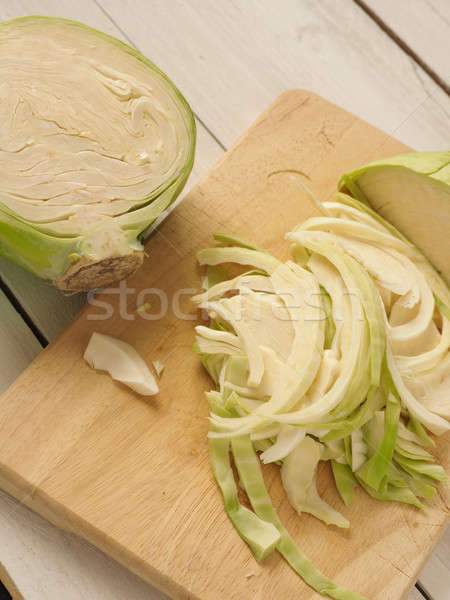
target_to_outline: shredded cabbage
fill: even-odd
[[[422,498],[429,499],[446,476],[427,447],[435,445],[427,430],[438,435],[450,430],[450,325],[449,296],[445,285],[420,252],[384,220],[352,198],[340,193],[334,201],[324,203],[323,216],[310,218],[285,236],[291,244],[292,260],[283,263],[255,245],[234,235],[218,234],[214,237],[222,246],[201,251],[198,255],[200,264],[211,265],[233,262],[257,269],[229,279],[212,273],[214,282],[193,301],[211,317],[210,327],[197,326],[195,347],[217,387],[207,395],[211,406],[209,438],[216,477],[223,492],[218,463],[229,478],[228,443],[244,489],[260,522],[251,520],[237,507],[230,491],[224,492],[225,504],[233,523],[258,558],[265,556],[276,547],[298,574],[319,593],[344,600],[361,597],[337,586],[314,569],[295,545],[277,517],[262,479],[260,462],[280,464],[282,482],[289,501],[298,513],[307,512],[330,525],[349,527],[348,519],[318,496],[316,474],[319,461],[330,462],[336,488],[345,505],[352,503],[358,486],[377,500],[403,502],[423,509]],[[273,524],[280,536],[277,541],[266,525]],[[244,515],[238,522],[235,514]]]

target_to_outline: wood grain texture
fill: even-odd
[[[176,598],[220,600],[316,598],[277,555],[258,566],[227,520],[210,471],[206,444],[207,408],[201,392],[210,386],[191,350],[193,322],[177,318],[171,309],[163,319],[149,323],[134,313],[137,298],[135,294],[128,296],[128,309],[134,320],[119,319],[119,300],[110,296],[99,299],[110,302],[116,314],[108,321],[93,321],[104,309],[91,306],[41,355],[0,400],[0,479],[5,489],[51,521],[90,540],[132,570]],[[312,205],[285,176],[266,178],[273,170],[296,167],[309,175],[311,189],[321,200],[331,196],[339,174],[364,162],[404,150],[402,145],[340,109],[307,92],[291,92],[282,96],[160,227],[168,247],[152,238],[147,247],[152,259],[127,283],[136,290],[161,286],[171,300],[180,288],[198,288],[199,272],[195,264],[194,252],[210,242],[211,232],[218,229],[244,233],[282,257],[288,252],[281,235],[294,224],[313,213]],[[299,518],[289,506],[280,485],[278,469],[265,469],[268,486],[282,519],[314,563],[339,582],[358,590],[373,600],[405,596],[444,527],[449,501],[448,489],[441,488],[440,494],[423,513],[400,505],[375,502],[360,492],[354,507],[342,509],[353,525],[350,532],[337,532],[311,517]],[[132,342],[147,360],[160,359],[167,364],[158,398],[148,401],[134,395],[105,376],[91,371],[81,357],[92,330],[103,331]],[[319,487],[326,500],[337,506],[339,502],[326,469],[322,470]],[[448,438],[440,440],[437,454],[448,468]],[[179,253],[167,250],[175,245]]]
[[[5,584],[15,600],[20,596],[25,600],[125,600],[164,600],[165,596],[86,542],[75,536],[61,531],[4,493],[0,491],[0,528],[3,540],[8,541],[8,558],[2,571],[3,556],[0,555],[0,578]],[[24,578],[23,574],[24,570],[31,574],[35,573],[38,564],[40,572],[38,576]],[[19,585],[14,590],[14,581]],[[95,564],[95,572],[91,567]]]
[[[56,289],[48,282],[40,279],[0,257],[0,275],[46,339],[51,341],[69,323],[80,310],[86,300],[84,295],[66,295]],[[117,27],[93,0],[29,0],[14,0],[14,2],[0,2],[0,20],[6,20],[29,14],[41,14],[69,18],[81,21],[129,43]],[[194,167],[185,189],[183,195],[192,187],[194,183],[210,169],[223,153],[223,150],[201,123],[197,121],[197,149]]]
[[[62,299],[58,293],[46,284],[12,265],[2,264],[0,268],[3,275],[25,307],[47,337],[52,339],[78,310],[79,298],[71,297]],[[91,0],[80,0],[76,2],[49,0],[16,0],[0,4],[0,16],[5,19],[25,14],[39,13],[66,16],[84,21],[121,38],[120,33]],[[132,13],[136,22],[127,28],[127,33],[134,37],[134,30],[139,23],[144,23],[149,36],[154,38],[164,26],[169,13],[176,13],[176,9],[161,11],[162,21],[150,5],[146,3],[141,5]],[[200,175],[214,162],[221,152],[220,148],[212,142],[209,135],[200,126],[197,156],[197,165]],[[309,71],[314,67],[314,61],[323,63],[322,57],[311,52],[304,52],[309,49],[302,47],[301,53],[293,51],[283,56],[283,64],[290,63],[293,68],[307,58]],[[26,570],[21,573],[20,583],[27,583],[27,590],[34,587],[28,585],[30,576],[37,584],[40,580],[40,564],[42,559],[36,550],[35,556],[34,573],[29,562]],[[190,35],[190,26],[184,19],[178,19],[173,27],[184,37],[188,37],[193,54],[197,44],[203,44],[203,37]],[[348,68],[344,60],[341,64],[335,63],[333,72],[327,71],[316,90],[328,94],[329,87],[328,78],[332,77],[336,81],[339,72]],[[170,67],[170,72],[186,63],[184,56],[177,55],[172,46],[170,51],[165,54],[164,59]],[[351,22],[353,13],[351,8],[340,3],[337,24]],[[15,367],[14,351],[11,355],[11,337],[7,343],[4,337],[5,353],[8,359],[7,366]],[[265,80],[268,76],[267,71],[274,71],[269,64],[269,70],[263,60],[253,66]],[[373,26],[368,20],[357,24],[363,39],[366,29],[370,31]],[[217,63],[213,65],[216,55],[208,64],[216,69],[221,66],[229,51],[223,56],[217,54]],[[422,133],[418,130],[414,139],[408,139],[409,143],[419,148],[422,143]],[[230,113],[235,114],[242,112],[242,102],[234,101],[230,106]],[[352,83],[352,89],[356,99],[361,91],[358,77]],[[267,51],[276,46],[278,35],[268,38]],[[94,560],[89,565],[92,581],[94,585],[96,570]],[[261,25],[271,15],[259,13],[259,22],[255,26]],[[335,32],[340,28],[334,28],[329,31],[328,35],[333,37],[335,43],[340,43]],[[246,40],[240,40],[239,45],[241,54],[246,54]],[[298,8],[287,4],[284,8],[289,14]],[[388,54],[383,46],[383,60],[389,59],[392,53]],[[160,49],[167,48],[167,40],[161,39]],[[23,549],[23,558],[26,552],[33,554],[33,547]],[[22,339],[15,339],[14,343],[20,348],[23,343]],[[228,34],[231,34],[229,47],[233,47],[232,30],[228,29]],[[391,104],[383,107],[383,115],[391,109]],[[401,87],[401,81],[394,81],[389,85]],[[208,9],[204,3],[203,15],[206,21],[206,13]],[[203,114],[203,105],[198,105],[199,114]],[[320,19],[315,22],[316,27],[321,29]],[[120,24],[126,11],[117,19]],[[220,27],[220,21],[216,20],[213,25]],[[389,102],[394,102],[394,95],[390,96]],[[253,44],[253,39],[249,38],[248,45]],[[427,120],[428,116],[425,110],[423,117]],[[429,131],[429,123],[423,130]],[[250,118],[260,109],[256,108]],[[195,181],[195,173],[190,181]],[[394,55],[398,50],[393,47]],[[240,67],[237,61],[234,66]],[[33,540],[30,534],[29,543]],[[75,572],[73,580],[78,576]],[[18,353],[23,356],[21,349]],[[68,570],[66,574],[70,580]],[[3,556],[6,550],[4,545]]]
[[[317,93],[389,133],[417,150],[447,149],[450,136],[450,100],[446,94],[356,4],[347,0],[284,0],[280,3],[269,0],[237,0],[228,2],[176,0],[152,0],[150,14],[147,0],[97,0],[145,54],[151,57],[180,85],[194,109],[225,146],[229,146],[275,97],[290,87],[301,87]],[[171,40],[170,52],[167,51],[167,39]]]
[[[450,72],[448,58],[450,54],[450,2],[446,0],[397,0],[393,2],[389,0],[364,0],[365,4],[404,42],[448,85],[450,84]]]
[[[244,1],[217,3],[207,0],[197,3],[176,0],[153,2],[131,0],[127,3],[110,0],[77,0],[16,0],[0,4],[0,19],[8,19],[27,14],[44,14],[80,20],[137,46],[174,78],[212,132],[228,147],[241,132],[274,97],[290,86],[301,86],[324,95],[418,149],[446,148],[450,132],[448,113],[449,101],[415,64],[357,7],[345,0],[317,2],[285,0],[281,11],[271,2]],[[2,260],[0,268],[3,278],[46,337],[51,340],[78,312],[82,303],[80,297],[64,298],[47,284]],[[195,167],[187,189],[214,164],[223,151],[206,129],[198,122],[198,141]],[[433,0],[433,6],[442,12],[438,0]],[[428,28],[429,10],[422,26]]]

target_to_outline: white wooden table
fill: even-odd
[[[195,167],[188,188],[205,173],[254,119],[278,94],[289,88],[305,88],[324,96],[418,150],[448,149],[450,145],[450,101],[449,97],[450,63],[450,0],[55,0],[0,0],[0,21],[28,14],[41,14],[67,17],[85,22],[128,42],[149,57],[177,83],[197,115],[198,147]],[[15,598],[30,600],[126,600],[163,599],[162,595],[80,539],[60,531],[0,491],[0,577]],[[4,389],[79,310],[85,299],[81,296],[65,297],[41,281],[0,258],[0,391]],[[428,598],[444,600],[450,597],[450,536],[448,531],[424,568],[416,587],[410,593],[409,600]]]

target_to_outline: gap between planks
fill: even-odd
[[[31,330],[40,343],[44,347],[62,331],[83,307],[86,298],[84,294],[66,295],[54,288],[51,283],[40,279],[14,264],[0,258],[0,287]],[[59,3],[56,10],[51,0],[20,0],[13,6],[0,7],[0,20],[6,20],[27,14],[47,14],[51,16],[61,16],[87,22],[91,26],[117,37],[140,51],[135,43],[96,0],[81,0],[78,6],[73,8],[67,0]],[[195,163],[190,177],[181,195],[171,209],[175,207],[195,184],[219,159],[227,148],[204,123],[200,116],[195,114],[197,127],[197,150]],[[89,20],[85,17],[89,13]]]
[[[418,62],[413,55],[402,47],[395,38],[378,23],[385,33],[391,37],[402,49],[404,51],[412,57],[433,79],[436,83],[442,87],[443,87],[433,76],[428,70],[428,69]],[[225,145],[218,139],[204,123],[199,119],[200,124],[203,124],[205,128],[211,136],[217,143],[222,149],[225,149]],[[94,0],[97,5],[100,9],[101,8],[103,13],[109,18],[113,24],[117,27],[117,25],[114,21],[109,15],[109,14],[104,11],[102,6],[98,4],[97,0]],[[354,0],[360,7],[364,9],[362,6],[364,3],[359,0]],[[367,11],[365,11],[372,19],[376,21]],[[23,319],[23,312],[19,311]],[[444,88],[443,89],[448,93],[448,89]],[[16,302],[18,302],[17,298],[16,300],[15,298]],[[131,44],[133,44],[130,39]]]
[[[105,16],[111,23],[120,33],[129,45],[146,56],[145,51],[140,49],[126,32],[107,11],[98,0],[93,0],[94,3]],[[227,148],[222,142],[206,124],[202,120],[196,111],[192,111],[196,119],[223,151],[225,152]],[[153,62],[157,63],[151,59],[152,57],[148,57]]]
[[[0,273],[0,289],[9,301],[13,308],[28,327],[36,338],[40,345],[44,348],[48,345],[48,341],[44,334],[39,329],[22,305],[20,301],[4,280]]]
[[[433,68],[426,60],[422,59],[419,55],[385,20],[377,14],[376,9],[372,9],[364,0],[353,0],[355,4],[359,6],[380,28],[388,36],[398,45],[400,49],[413,59],[419,67],[423,69],[436,84],[441,87],[444,92],[450,96],[450,86]]]
[[[146,37],[142,38],[139,34],[139,27],[135,32],[128,27],[127,14],[129,8],[133,11],[132,6],[128,7],[124,3],[123,12],[118,13],[114,10],[108,10],[112,7],[107,0],[93,0],[89,2],[82,0],[79,5],[81,15],[78,15],[78,8],[65,8],[66,2],[59,3],[57,11],[53,11],[53,2],[42,0],[38,1],[28,0],[29,1],[19,0],[14,6],[4,7],[4,18],[10,18],[24,12],[32,13],[47,12],[82,19],[84,5],[84,13],[89,15],[88,22],[95,27],[106,30],[113,35],[126,40],[158,63],[160,62],[160,57],[147,46]],[[44,311],[32,301],[27,298],[31,291],[31,285],[27,285],[29,278],[25,274],[21,277],[16,275],[16,269],[10,278],[8,269],[5,280],[9,287],[13,292],[18,302],[22,305],[23,311],[27,313],[42,336],[49,340],[53,338],[58,329],[62,329],[65,324],[75,315],[79,307],[73,300],[66,300],[65,304],[69,308],[62,310],[57,307],[62,304],[61,300],[53,290],[43,290],[42,282],[33,283],[33,293],[35,287],[40,299],[42,303]],[[189,182],[189,186],[215,162],[231,142],[246,126],[245,122],[236,123],[235,131],[231,131],[227,123],[224,131],[222,127],[217,130],[214,125],[215,121],[208,113],[209,108],[205,105],[206,111],[198,110],[197,119],[199,126],[199,139],[198,150],[201,150],[201,137],[203,137],[203,155],[200,160],[205,163],[205,169],[197,167],[197,171]],[[186,84],[175,69],[173,74],[175,81],[182,83],[181,89],[185,89],[188,97],[192,96],[193,90],[191,84]],[[246,98],[246,91],[244,88],[243,93],[244,101],[248,99],[249,113],[255,108],[255,115],[260,112],[252,97]],[[369,16],[357,3],[363,0],[355,0],[357,9],[371,24],[373,20]],[[54,319],[48,320],[48,312],[52,310],[52,301],[53,297],[56,308],[56,314]],[[212,151],[214,158],[207,167],[205,157]],[[294,82],[285,77],[286,87],[291,87]],[[382,128],[394,134],[390,127],[385,124]],[[422,104],[414,108],[413,114],[417,111],[422,110]],[[275,97],[280,90],[275,89],[270,97]],[[393,40],[384,32],[379,35]],[[139,3],[134,5],[134,10],[138,12]],[[347,106],[351,110],[357,114],[360,112]],[[199,104],[193,95],[192,102]],[[271,80],[272,74],[268,72],[267,77]],[[399,54],[405,54],[400,47]],[[257,99],[266,105],[262,98]],[[240,49],[238,45],[236,50],[239,54]],[[176,60],[176,48],[173,59]],[[200,46],[205,40],[200,39]],[[155,8],[156,14],[158,10],[156,3]],[[173,69],[169,69],[171,77]],[[205,64],[206,69],[210,65]],[[334,98],[336,102],[340,98]],[[361,115],[367,119],[367,115]],[[229,134],[225,134],[228,129]],[[320,90],[316,90],[320,94]],[[24,296],[24,300],[20,299]]]

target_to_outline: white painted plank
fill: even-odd
[[[444,81],[450,84],[450,66],[449,62],[450,50],[450,2],[446,0],[393,0],[364,0],[366,5]]]
[[[50,341],[70,322],[83,306],[85,299],[84,295],[66,295],[53,288],[49,283],[38,278],[4,259],[0,259],[0,275],[45,337]],[[98,6],[91,0],[60,0],[17,0],[0,4],[0,20],[5,20],[28,14],[42,14],[70,18],[81,21],[126,41],[122,34]],[[197,148],[195,164],[183,195],[193,186],[198,179],[210,169],[223,153],[223,150],[201,124],[197,121]]]
[[[420,577],[420,583],[423,588],[433,600],[444,600],[449,598],[450,594],[450,527],[446,532],[425,566]]]
[[[0,532],[1,548],[0,561],[10,580],[14,582],[24,600],[124,600],[165,600],[166,596],[157,591],[93,547],[77,537],[61,531],[2,492],[0,492]],[[5,556],[6,544],[9,550]]]
[[[329,18],[343,25],[330,27],[325,13],[321,27],[321,16],[311,2],[299,6],[300,13],[307,6],[316,10],[316,16],[308,20],[299,35],[303,40],[290,59],[289,52],[294,43],[290,38],[284,47],[284,35],[289,30],[281,18],[273,19],[275,33],[270,35],[270,12],[265,4],[261,9],[266,15],[262,22],[257,9],[254,17],[240,1],[240,8],[245,8],[247,21],[242,24],[243,30],[238,41],[231,35],[227,43],[226,38],[233,29],[229,18],[224,20],[225,32],[221,23],[221,11],[224,7],[215,7],[208,1],[191,9],[200,11],[193,23],[179,12],[177,3],[157,2],[127,5],[122,2],[115,3],[121,27],[132,8],[134,12],[125,29],[144,52],[171,75],[191,101],[191,90],[194,86],[196,102],[194,108],[198,108],[201,118],[209,124],[220,123],[214,130],[228,145],[277,94],[289,87],[307,87],[340,103],[369,120],[372,113],[381,120],[379,113],[388,103],[374,101],[362,112],[363,100],[370,96],[373,86],[360,99],[353,80],[364,61],[357,60],[358,43],[352,51],[349,65],[342,61],[346,71],[341,82],[336,74],[329,83],[330,74],[343,56],[342,52],[333,60],[337,40],[345,47],[347,33],[344,25],[348,16],[343,9],[328,10]],[[66,535],[56,530],[61,536],[59,544],[48,532],[52,527],[42,520],[40,524],[44,538],[51,538],[50,550],[42,552],[33,527],[20,528],[20,519],[12,518],[7,521],[10,528],[0,530],[0,540],[11,540],[14,536],[23,542],[18,547],[18,561],[10,563],[19,587],[27,600],[38,598],[69,598],[67,591],[78,593],[73,597],[106,598],[114,591],[115,573],[121,570],[115,562],[105,570],[104,580],[99,573],[103,571],[99,564],[108,558],[88,553],[83,543],[66,562],[67,541]],[[81,20],[118,36],[114,27],[103,18],[92,2],[23,1],[17,1],[0,6],[0,16],[5,19],[27,13],[55,14]],[[408,118],[399,131],[406,142],[420,147],[418,132],[423,125],[424,145],[431,139],[435,148],[445,136],[445,128],[440,139],[436,134],[436,124],[441,118],[437,109],[431,111],[431,117],[425,109],[436,101],[428,100],[415,111],[413,128]],[[200,131],[198,156],[201,170],[214,162],[221,153],[207,135],[202,136],[209,144],[207,151]],[[402,63],[408,70],[407,82],[401,92],[384,91],[393,83],[387,79],[376,91],[375,98],[391,95],[397,102],[408,97],[411,86],[411,68],[408,61]],[[411,96],[405,110],[400,110],[397,104],[395,115],[383,115],[384,128],[392,132],[400,121],[419,105]],[[142,598],[132,585],[119,597]],[[210,54],[210,47],[203,42],[208,29],[208,43],[216,37],[218,50]],[[55,546],[64,562],[64,568],[51,560]],[[85,594],[81,596],[76,585],[80,578],[86,581]],[[109,580],[114,584],[112,589],[95,587],[99,577],[107,586]],[[289,13],[289,2],[285,9],[296,26],[299,15]],[[155,43],[155,53],[151,53],[148,44],[153,36]],[[302,55],[311,43],[312,47],[306,54],[308,59],[303,66]],[[48,590],[46,594],[32,595],[35,588]],[[244,73],[238,61],[248,58],[247,53],[252,60],[248,63],[244,61]],[[331,28],[332,43],[326,40],[327,28]],[[222,70],[221,86],[217,86],[216,75]],[[314,54],[318,43],[323,49],[317,53],[314,69]],[[368,76],[363,77],[363,83],[370,79],[370,74],[375,67],[371,65]],[[27,510],[13,502],[14,510]],[[354,24],[361,30],[360,15]],[[336,61],[330,67],[324,68],[328,60]],[[172,24],[173,36],[167,22],[172,20],[176,16]],[[275,58],[267,63],[267,54]],[[416,140],[415,144],[408,140],[408,136]],[[81,574],[76,568],[82,563]],[[199,65],[192,65],[193,57]],[[244,77],[247,67],[251,71]],[[220,103],[214,110],[214,102]],[[231,59],[233,70],[228,66]],[[163,62],[168,61],[170,70]],[[51,299],[46,306],[52,307]],[[374,38],[374,47],[379,40]],[[259,53],[265,44],[266,50]]]
[[[10,303],[4,294],[0,289],[0,393],[3,392],[40,351],[41,347],[39,343],[34,335]]]
[[[97,550],[75,537],[60,531],[6,495],[0,493],[0,562],[25,600],[51,600],[88,598],[94,600],[118,600],[124,598],[131,600],[163,600],[165,597]],[[52,339],[71,319],[83,304],[83,296],[64,296],[49,285],[11,263],[0,258],[0,274],[47,339]],[[0,293],[0,392],[22,371],[40,350],[40,345],[4,297]],[[13,3],[1,3],[0,8],[0,19],[4,20],[27,14],[45,14],[76,19],[123,39],[120,33],[91,0],[79,0],[75,3],[70,0],[53,0],[25,1],[17,0]],[[196,161],[186,191],[219,159],[223,151],[201,124],[197,123],[198,132]]]
[[[85,298],[84,294],[66,295],[56,289],[48,282],[42,280],[18,266],[0,257],[0,277],[6,283],[34,323],[47,340],[53,339],[76,314],[84,304]]]
[[[449,98],[356,4],[347,0],[285,0],[281,3],[270,0],[237,0],[230,2],[175,0],[155,0],[150,3],[145,0],[98,0],[125,32],[140,48],[178,82],[196,111],[225,146],[229,146],[266,106],[286,88],[299,87],[313,91],[340,105],[417,149],[447,149],[450,136]]]
[[[407,600],[425,600],[424,596],[421,594],[417,588],[413,587],[407,597]]]

